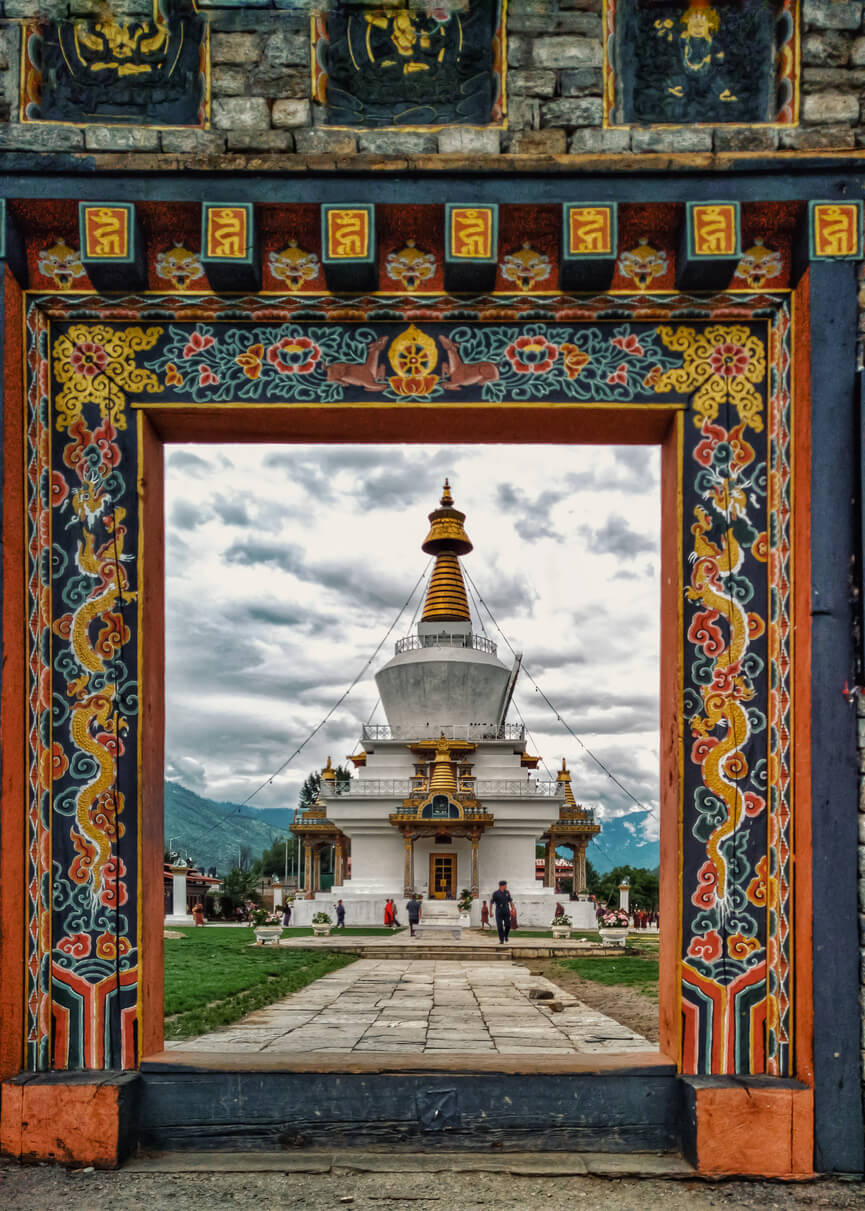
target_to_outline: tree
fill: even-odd
[[[297,838],[291,835],[286,838],[277,838],[269,848],[265,849],[256,863],[256,867],[261,877],[269,878],[276,875],[281,880],[285,877],[286,863],[286,856],[289,871],[293,872],[297,871],[297,865],[299,844]]]
[[[253,869],[243,869],[236,866],[223,879],[223,898],[230,900],[232,909],[238,905],[250,900],[258,901],[257,888],[259,874]]]
[[[630,892],[629,901],[631,909],[638,908],[648,912],[657,910],[659,902],[659,871],[645,868],[635,868],[627,865],[619,866],[600,876],[598,883],[598,897],[601,902],[617,906],[619,885],[625,877],[630,880]]]

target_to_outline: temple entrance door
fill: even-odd
[[[456,875],[456,853],[435,853],[430,856],[430,874],[429,885],[431,899],[455,899]]]

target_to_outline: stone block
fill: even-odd
[[[598,67],[602,66],[602,47],[600,41],[572,36],[540,37],[535,40],[532,47],[532,65],[541,68],[555,68]]]
[[[511,138],[509,150],[511,154],[544,156],[565,154],[566,148],[566,135],[564,130],[547,128],[540,130],[525,130],[515,132]]]
[[[0,127],[0,150],[66,151],[81,148],[84,142],[83,132],[78,128],[66,126],[9,123]]]
[[[361,153],[389,156],[399,156],[433,154],[438,151],[438,139],[434,133],[393,131],[366,131],[359,134],[358,145]]]
[[[509,33],[519,33],[538,34],[550,30],[551,18],[548,5],[533,4],[528,0],[520,0],[520,2],[509,7],[507,24]]]
[[[309,99],[309,75],[306,69],[292,69],[272,65],[262,62],[247,72],[251,90],[256,94],[276,98]]]
[[[223,34],[214,34],[211,40],[211,59],[213,64],[219,64],[223,63],[251,65],[258,61],[261,51],[261,40],[258,35],[247,33],[225,33]]]
[[[716,151],[723,152],[776,150],[780,139],[778,129],[751,127],[727,127],[716,128],[714,135],[714,146]]]
[[[710,129],[695,129],[683,127],[675,129],[650,129],[636,128],[631,133],[631,147],[636,153],[655,152],[692,153],[712,150],[712,133]]]
[[[508,125],[510,130],[515,131],[525,129],[539,128],[540,122],[540,101],[533,97],[512,95],[509,99],[508,106]]]
[[[290,153],[294,151],[294,136],[290,130],[277,130],[262,129],[258,130],[229,130],[227,136],[228,151],[236,151],[243,150]]]
[[[282,66],[295,66],[308,65],[310,52],[309,36],[305,29],[301,32],[294,32],[289,29],[280,29],[268,38],[264,47],[264,56],[270,63]]]
[[[837,31],[828,31],[820,34],[807,34],[802,41],[802,65],[829,66],[844,66],[849,62],[851,47],[851,38]]]
[[[455,126],[441,130],[438,135],[438,151],[444,155],[480,156],[485,157],[499,155],[501,148],[501,132],[497,129],[482,129],[465,126]]]
[[[585,127],[577,129],[571,137],[568,150],[573,155],[595,153],[620,154],[630,151],[630,131],[626,129],[606,129]]]
[[[551,97],[555,95],[556,87],[556,73],[551,70],[535,70],[527,69],[511,71],[508,77],[508,87],[510,91],[542,97]]]
[[[847,149],[855,146],[855,132],[850,126],[816,126],[781,130],[780,145],[782,149],[808,150],[829,149]]]
[[[288,127],[292,128],[311,125],[311,109],[309,100],[289,99],[280,99],[275,102],[272,109],[272,122],[275,127]]]
[[[245,72],[241,67],[220,65],[215,67],[212,72],[212,93],[214,97],[223,96],[235,96],[244,95],[248,89]]]
[[[234,98],[215,99],[213,103],[213,123],[217,128],[243,130],[268,129],[270,125],[270,110],[264,97],[237,97]]]
[[[351,155],[357,151],[357,138],[355,134],[345,131],[332,130],[324,128],[315,128],[308,130],[297,130],[295,137],[295,146],[298,154],[309,155]]]
[[[854,66],[865,66],[865,37],[859,37],[853,43],[850,56],[850,63]]]
[[[600,69],[594,68],[578,68],[565,70],[559,73],[559,91],[564,96],[575,96],[591,94],[600,96],[602,92],[602,73]]]
[[[569,127],[600,126],[603,118],[601,97],[584,97],[580,98],[563,98],[541,104],[541,126],[565,126]]]
[[[173,154],[194,156],[201,155],[219,155],[224,153],[226,145],[226,138],[224,134],[214,131],[179,129],[161,131],[162,150],[167,154]]]
[[[532,39],[517,35],[508,37],[508,60],[509,68],[515,68],[527,66],[531,63],[531,53]]]
[[[858,0],[803,0],[802,19],[806,27],[823,29],[857,30],[862,22],[863,4]]]
[[[85,144],[87,149],[97,151],[129,151],[142,152],[158,151],[160,144],[159,131],[140,128],[125,128],[109,126],[93,126],[85,129]]]
[[[822,91],[826,89],[842,91],[858,90],[865,86],[865,71],[851,67],[844,68],[834,67],[819,67],[811,66],[804,69],[802,73],[802,84],[803,92],[807,94]]]
[[[602,20],[600,16],[584,12],[571,12],[569,13],[560,13],[555,24],[556,32],[600,39],[603,33]]]
[[[824,92],[803,97],[801,116],[803,122],[811,124],[836,124],[857,122],[859,115],[859,100],[857,96],[838,92]]]

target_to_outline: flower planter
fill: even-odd
[[[281,937],[282,931],[282,926],[260,926],[254,928],[256,943],[260,945],[269,944],[276,945]]]
[[[331,924],[314,924],[312,926],[314,936],[329,936],[333,927]]]
[[[552,934],[554,939],[561,938],[569,939],[571,934],[571,926],[552,926]]]
[[[607,945],[624,945],[628,934],[628,927],[600,927],[599,932],[602,942]]]
[[[470,928],[471,922],[471,918],[470,913],[460,913],[459,918],[460,926],[467,929]]]

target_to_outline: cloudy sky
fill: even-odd
[[[430,559],[419,549],[447,474],[475,549],[463,562],[506,635],[562,716],[644,805],[658,809],[659,456],[657,448],[537,446],[296,446],[179,446],[168,448],[166,462],[167,650],[166,776],[215,800],[241,802],[284,761],[323,717],[368,660]],[[371,673],[390,657],[394,640],[408,633],[420,589],[368,673],[330,721],[286,771],[252,801],[259,807],[295,806],[299,784],[331,754],[335,764],[356,749],[363,722],[384,722]],[[583,753],[523,676],[515,696],[538,751],[553,771],[565,755],[574,775],[575,795],[607,817],[626,814],[634,805]],[[483,611],[487,631],[509,664],[509,652]]]

